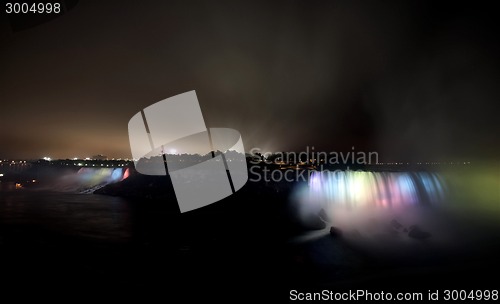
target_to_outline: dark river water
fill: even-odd
[[[23,228],[29,229],[28,233],[40,231],[50,232],[64,236],[92,240],[105,240],[109,242],[127,242],[132,238],[130,207],[129,203],[122,198],[109,196],[59,193],[47,192],[15,191],[0,192],[0,222],[3,228],[11,228],[22,234]],[[39,242],[44,242],[42,234],[40,236]]]
[[[422,215],[415,220],[434,235],[429,241],[421,242],[405,238],[366,238],[366,242],[349,241],[349,236],[338,239],[330,237],[327,229],[309,237],[302,243],[292,242],[277,233],[286,221],[279,212],[271,213],[262,208],[252,209],[236,200],[229,203],[222,202],[200,211],[180,215],[174,202],[134,201],[113,196],[16,190],[0,192],[0,237],[1,291],[42,289],[57,295],[70,292],[71,296],[86,294],[96,295],[103,291],[126,298],[129,291],[166,300],[177,297],[219,299],[226,294],[236,297],[245,294],[256,299],[271,298],[286,300],[289,289],[304,287],[345,289],[363,287],[383,290],[405,288],[410,290],[449,287],[491,288],[495,283],[487,279],[486,272],[498,270],[499,234],[497,225],[467,216],[448,219],[429,210],[423,210]]]
[[[192,286],[211,294],[223,294],[229,286],[235,284],[232,288],[239,288],[246,285],[241,280],[249,278],[242,274],[265,269],[262,256],[270,257],[264,253],[267,249],[236,235],[236,230],[215,228],[220,221],[208,219],[209,225],[203,226],[195,217],[185,216],[180,222],[176,203],[161,202],[133,201],[111,196],[61,193],[24,190],[0,191],[0,258],[1,264],[0,291],[40,288],[52,294],[95,295],[103,292],[126,298],[127,293],[136,292],[160,295],[164,300],[181,295],[188,296]],[[257,234],[253,235],[248,238],[262,238]]]

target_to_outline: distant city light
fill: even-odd
[[[170,149],[170,153],[172,154],[176,154],[177,152],[177,150],[175,149]]]
[[[49,157],[44,157],[42,158],[46,161],[51,161],[51,158]]]
[[[3,177],[4,175],[5,174],[0,174],[0,177]]]

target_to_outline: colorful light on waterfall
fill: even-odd
[[[90,193],[109,184],[115,183],[123,180],[129,177],[130,173],[128,168],[81,168],[75,173],[65,175],[60,178],[55,187],[57,191],[69,192]]]
[[[425,204],[432,204],[437,203],[443,199],[444,195],[443,184],[438,174],[434,173],[420,172],[374,172],[345,171],[341,172],[313,172],[309,181],[309,186],[308,201],[312,201],[327,206],[343,206],[351,208],[367,206],[388,208],[408,205]]]

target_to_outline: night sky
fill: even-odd
[[[126,126],[129,119],[144,107],[168,97],[195,89],[208,127],[228,127],[240,130],[247,152],[254,146],[266,151],[303,150],[308,145],[324,151],[358,150],[379,152],[381,160],[485,159],[499,157],[500,49],[497,10],[479,2],[437,4],[432,1],[290,1],[155,1],[81,1],[65,14],[48,22],[23,30],[13,31],[3,10],[0,26],[0,158],[73,158],[103,154],[109,157],[131,157]]]

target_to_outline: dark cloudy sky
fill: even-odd
[[[168,97],[195,89],[208,127],[233,127],[242,133],[246,149],[257,147],[271,151],[304,149],[306,145],[315,146],[316,150],[341,150],[355,146],[356,150],[378,151],[382,160],[403,160],[495,157],[499,155],[499,113],[500,47],[496,11],[485,2],[437,4],[433,1],[362,1],[291,0],[285,1],[81,1],[64,15],[29,29],[14,32],[2,11],[0,58],[0,158],[85,157],[100,153],[113,157],[130,157],[127,129],[128,120],[142,108]]]

